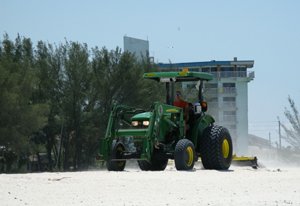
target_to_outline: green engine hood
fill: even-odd
[[[152,115],[152,112],[143,112],[145,113],[141,113],[134,115],[131,119],[132,121],[136,121],[149,120]]]

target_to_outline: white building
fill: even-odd
[[[149,53],[149,41],[147,40],[143,40],[135,38],[124,36],[123,40],[124,44],[124,51],[127,51],[133,53],[137,58],[137,59],[141,60],[143,56],[144,57],[147,57]]]
[[[233,61],[220,61],[198,62],[179,63],[171,64],[157,64],[161,70],[182,70],[183,68],[187,68],[191,71],[201,71],[213,74],[214,78],[213,80],[206,83],[204,93],[205,98],[208,103],[208,113],[212,115],[215,119],[217,124],[224,126],[229,129],[232,137],[235,151],[238,155],[247,155],[249,142],[248,137],[248,82],[254,79],[254,71],[247,71],[254,66],[254,60],[238,61],[235,57]],[[195,96],[195,84],[191,83],[187,83],[182,85],[183,90],[190,90],[189,95],[185,98],[191,102],[196,101]]]

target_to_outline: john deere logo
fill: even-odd
[[[158,109],[158,114],[161,116],[163,113],[163,108],[161,104]]]
[[[180,73],[179,71],[179,75],[182,76],[186,76],[187,75],[189,71],[188,68],[184,68]]]

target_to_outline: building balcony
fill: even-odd
[[[218,72],[211,72],[211,73],[214,77],[218,79],[223,78],[248,78],[249,80],[253,80],[255,76],[255,75],[254,71],[222,71]]]

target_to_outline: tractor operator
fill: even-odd
[[[174,106],[179,107],[185,110],[187,107],[188,109],[188,102],[184,101],[182,97],[182,95],[180,91],[176,91],[175,101],[173,103]]]
[[[180,91],[176,91],[175,101],[173,103],[174,106],[182,108],[184,113],[185,127],[185,133],[189,128],[189,127],[187,123],[188,123],[189,117],[189,103],[184,100],[183,101],[182,95]]]

